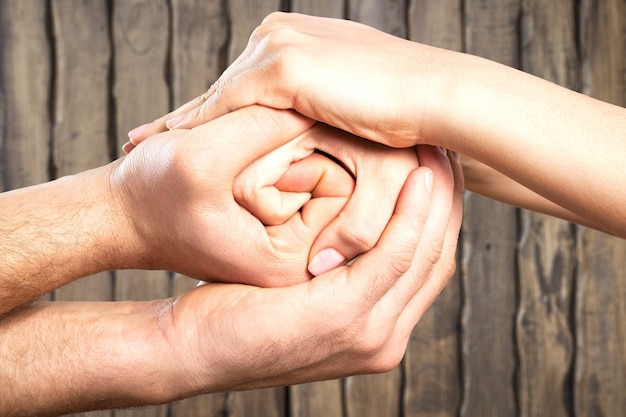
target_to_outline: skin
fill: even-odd
[[[337,154],[352,155],[357,166],[362,159],[357,150],[340,149],[366,142],[354,139],[352,144],[326,135],[346,135],[314,123],[293,112],[249,106],[195,129],[162,133],[137,147],[130,155],[101,168],[0,195],[0,302],[0,381],[7,381],[0,393],[0,416],[55,415],[104,408],[115,408],[164,403],[201,393],[288,384],[391,369],[400,361],[414,325],[447,282],[455,269],[455,248],[461,221],[462,175],[459,160],[435,148],[424,146],[403,151],[398,160],[411,161],[388,223],[374,247],[349,266],[339,267],[313,278],[306,270],[307,256],[315,236],[337,213],[355,187],[354,176],[311,149],[310,144],[338,147]],[[42,293],[95,271],[124,268],[167,268],[213,281],[175,298],[145,302],[27,302]],[[255,211],[269,223],[263,224],[253,215]],[[239,233],[235,241],[227,234]],[[281,267],[287,261],[293,269]],[[282,252],[288,242],[291,250]]]
[[[169,128],[188,127],[254,103],[283,109],[292,108],[304,115],[368,139],[395,147],[405,147],[426,143],[451,149],[462,154],[467,178],[467,188],[499,200],[563,217],[626,238],[626,199],[624,177],[619,175],[626,157],[626,109],[591,98],[498,63],[470,55],[444,50],[397,38],[356,22],[274,12],[255,30],[246,49],[207,92],[173,112],[130,132],[128,149],[141,142],[146,135]],[[379,226],[356,236],[346,234],[345,219],[357,217],[366,204],[346,206],[345,214],[332,223],[315,242],[314,250],[330,246],[353,254],[368,248],[386,222],[371,220]],[[368,200],[385,188],[383,184],[373,181],[351,197],[350,201]]]

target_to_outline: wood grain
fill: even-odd
[[[0,2],[0,37],[2,44],[0,59],[0,87],[3,99],[3,137],[2,160],[4,189],[12,189],[41,183],[49,180],[49,169],[51,124],[49,114],[51,87],[51,43],[47,31],[48,13],[45,2],[39,1],[7,0]]]
[[[218,0],[196,1],[192,0],[172,0],[171,4],[172,18],[171,59],[171,83],[173,102],[175,108],[196,97],[208,89],[225,68],[225,50],[228,38],[227,12],[224,1]]]
[[[254,29],[261,24],[264,18],[268,15],[273,12],[282,10],[282,5],[280,0],[232,0],[228,2],[229,7],[230,27],[230,39],[227,56],[227,63],[230,64],[243,52]]]
[[[459,330],[461,306],[460,273],[458,271],[430,308],[421,319],[412,334],[403,364],[405,377],[403,412],[408,416],[452,417],[458,415],[461,402],[460,353],[459,347],[461,342]],[[458,51],[462,50],[463,32],[463,23],[462,4],[460,0],[448,0],[437,2],[422,0],[411,2],[408,14],[408,35],[411,40],[435,46]]]
[[[522,210],[521,217],[518,264],[519,268],[519,305],[516,324],[516,342],[519,361],[517,374],[520,416],[548,415],[553,416],[569,416],[571,409],[570,390],[574,349],[574,336],[570,328],[575,272],[575,238],[571,224],[551,217]],[[579,88],[580,75],[576,38],[575,3],[570,0],[553,1],[549,4],[534,0],[522,1],[521,35],[522,43],[522,70],[573,89]]]
[[[581,227],[579,235],[578,270],[576,293],[576,365],[573,390],[574,408],[578,417],[621,415],[626,407],[626,396],[623,389],[626,384],[626,324],[623,319],[626,312],[626,282],[624,278],[626,267],[626,241]],[[597,98],[622,106],[626,106],[626,58],[624,54],[626,47],[626,3],[621,0],[598,2],[582,0],[580,13],[582,62],[583,74],[583,92]]]
[[[517,294],[516,287],[516,250],[517,218],[515,209],[483,198],[467,192],[465,202],[465,221],[463,229],[463,258],[462,267],[463,287],[462,338],[463,390],[462,417],[479,416],[515,416],[517,399],[514,387],[516,361],[513,341]],[[465,0],[465,35],[467,52],[494,60],[518,68],[519,42],[516,24],[520,10],[519,0]]]
[[[345,18],[346,0],[292,0],[290,11],[310,15],[338,18]]]
[[[353,0],[348,2],[347,15],[348,19],[360,22],[399,37],[405,38],[407,33],[406,22],[406,16],[407,4],[406,0]]]

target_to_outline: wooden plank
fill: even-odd
[[[519,268],[519,307],[517,315],[516,342],[519,361],[518,371],[519,409],[521,416],[549,415],[554,416],[569,416],[571,411],[570,395],[572,363],[574,350],[574,336],[570,329],[576,259],[574,234],[572,226],[566,222],[547,216],[522,210],[521,217],[518,264]],[[572,0],[560,0],[549,3],[536,0],[525,0],[523,4],[521,24],[522,52],[522,69],[549,80],[574,89],[579,86],[579,70],[576,37],[575,5]]]
[[[151,120],[169,111],[169,91],[166,79],[167,57],[169,45],[169,20],[168,5],[165,0],[114,0],[113,5],[113,13],[112,20],[114,49],[114,89],[116,128],[116,141],[118,148],[127,141],[127,131],[133,127]],[[115,296],[117,300],[133,299],[139,300],[169,297],[169,274],[164,271],[147,271],[131,270],[129,271],[116,271]],[[166,417],[168,410],[167,405],[140,409],[116,411],[114,415],[123,417],[139,416],[143,417],[154,416]]]
[[[279,388],[269,388],[267,389],[259,389],[250,391],[230,393],[228,397],[228,412],[227,416],[256,417],[283,417],[287,416],[287,407],[286,390]]]
[[[404,386],[403,411],[405,416],[421,416],[456,417],[460,408],[461,396],[460,354],[459,349],[460,342],[459,327],[461,309],[460,276],[458,271],[430,308],[421,319],[412,334],[403,365],[405,378]],[[462,0],[446,0],[438,2],[420,0],[411,2],[408,17],[408,35],[411,40],[435,46],[458,51],[462,49],[463,29]]]
[[[428,0],[413,0],[410,4],[408,22],[408,39],[414,40],[418,42],[451,50],[457,51],[461,51],[463,47],[463,4],[462,0],[442,0],[435,2]]]
[[[3,105],[4,115],[2,161],[4,189],[12,189],[42,183],[49,179],[48,165],[50,134],[49,105],[51,86],[51,59],[50,44],[44,23],[48,19],[46,1],[32,1],[8,0],[0,2],[0,38],[2,42],[0,61],[0,88],[3,92]]]
[[[173,100],[173,106],[177,107],[197,96],[209,88],[225,68],[224,56],[223,51],[227,43],[228,37],[227,13],[224,2],[220,0],[209,0],[200,2],[191,0],[172,0],[171,5],[172,19],[171,74],[171,84]]]
[[[291,12],[301,13],[309,15],[337,18],[345,18],[345,0],[291,0]]]
[[[579,236],[579,264],[576,293],[576,365],[573,392],[576,415],[581,417],[621,415],[626,407],[626,396],[623,389],[626,383],[626,324],[623,319],[626,313],[626,281],[623,276],[626,269],[626,241],[590,230],[581,228]],[[623,0],[609,0],[602,2],[583,0],[579,14],[580,18],[584,92],[605,101],[626,107],[626,58],[624,54],[626,47],[626,5]]]
[[[103,165],[110,161],[109,148],[109,76],[111,56],[109,37],[109,26],[107,5],[103,2],[97,2],[66,0],[54,0],[51,5],[51,10],[55,43],[55,93],[52,148],[54,169],[57,176],[69,175]],[[112,291],[112,278],[110,272],[104,272],[74,282],[57,290],[54,298],[58,300],[111,300],[113,296]]]
[[[345,385],[345,408],[347,417],[363,417],[387,415],[391,416],[398,415],[402,399],[402,371],[400,366],[386,373],[374,375],[365,375],[347,378]],[[400,37],[405,37],[407,32],[406,27],[406,1],[398,1],[356,0],[348,2],[348,18],[377,28]]]
[[[172,16],[171,53],[171,83],[173,106],[177,107],[208,89],[224,69],[224,49],[228,39],[227,15],[224,1],[218,0],[199,1],[187,0],[172,0],[170,7]],[[200,416],[225,416],[227,394],[223,393],[198,396],[171,404],[171,417]],[[177,296],[194,288],[199,281],[177,274],[172,281],[172,295]]]
[[[342,417],[343,413],[343,380],[337,379],[305,384],[290,387],[291,392],[289,405],[290,409],[290,416],[297,417],[316,417],[320,416],[329,417]]]
[[[515,366],[515,352],[513,340],[516,297],[516,212],[514,208],[491,201],[468,192],[465,201],[465,222],[462,233],[463,260],[462,265],[463,293],[462,330],[463,399],[461,417],[494,415],[501,416],[511,416],[516,414],[516,397],[514,388]],[[517,23],[520,5],[518,0],[465,0],[465,35],[467,52],[495,60],[514,67],[518,66],[518,44]]]
[[[406,0],[353,0],[348,2],[348,7],[347,18],[363,23],[399,37],[405,38],[407,33],[406,26],[406,22],[407,4]]]
[[[246,46],[253,30],[260,25],[264,18],[271,13],[275,11],[280,11],[282,5],[280,0],[232,0],[228,2],[230,21],[230,40],[227,57],[227,62],[230,64],[242,53]]]

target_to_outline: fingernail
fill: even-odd
[[[131,142],[136,138],[139,136],[144,133],[151,124],[152,123],[147,123],[142,125],[141,125],[133,129],[128,132],[128,136]]]
[[[122,150],[127,154],[132,151],[135,147],[135,146],[131,141],[127,142],[122,146]]]
[[[433,183],[433,172],[431,171],[429,171],[425,173],[424,178],[425,186],[429,195],[432,193]]]
[[[185,118],[185,114],[181,114],[183,115],[178,115],[174,117],[173,117],[166,122],[166,127],[169,129],[173,129],[177,127],[183,120]]]
[[[334,249],[330,248],[323,250],[316,254],[309,264],[308,267],[309,272],[315,276],[317,276],[345,263],[346,258]]]

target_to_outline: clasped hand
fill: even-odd
[[[139,235],[148,236],[145,253],[155,252],[154,267],[173,267],[195,277],[232,283],[209,283],[159,305],[156,315],[158,352],[167,352],[168,360],[154,359],[166,363],[176,358],[176,365],[167,367],[178,374],[166,391],[175,399],[194,393],[271,386],[388,370],[401,361],[413,327],[452,275],[461,216],[462,177],[458,160],[439,148],[426,146],[404,149],[388,148],[311,121],[295,113],[254,106],[238,110],[192,130],[171,131],[154,136],[133,150],[112,177],[115,187],[122,189],[127,210],[133,213]],[[385,189],[372,213],[386,219],[379,239],[350,266],[340,266],[311,279],[305,264],[316,236],[340,217],[342,208],[352,203],[350,192],[368,185]],[[160,168],[147,172],[140,167],[147,159]],[[344,167],[313,151],[319,149],[337,158]]]
[[[381,231],[392,215],[397,197],[409,173],[418,166],[415,149],[394,149],[359,139],[349,134],[312,121],[289,110],[275,110],[258,106],[242,109],[191,130],[175,130],[155,135],[128,155],[112,173],[112,182],[137,237],[128,239],[144,264],[124,266],[167,269],[205,280],[231,281],[267,287],[289,285],[310,279],[312,275],[307,270],[307,262],[323,248],[324,240],[313,243],[324,228],[327,235],[343,225],[333,223],[349,200],[354,188],[377,185],[380,200],[371,204],[370,217],[352,220],[354,230],[372,230],[375,218]],[[315,276],[370,248],[374,241],[361,248],[345,250],[330,264],[318,261],[312,265]],[[332,155],[344,165],[345,169],[320,154],[312,154],[317,149]]]

